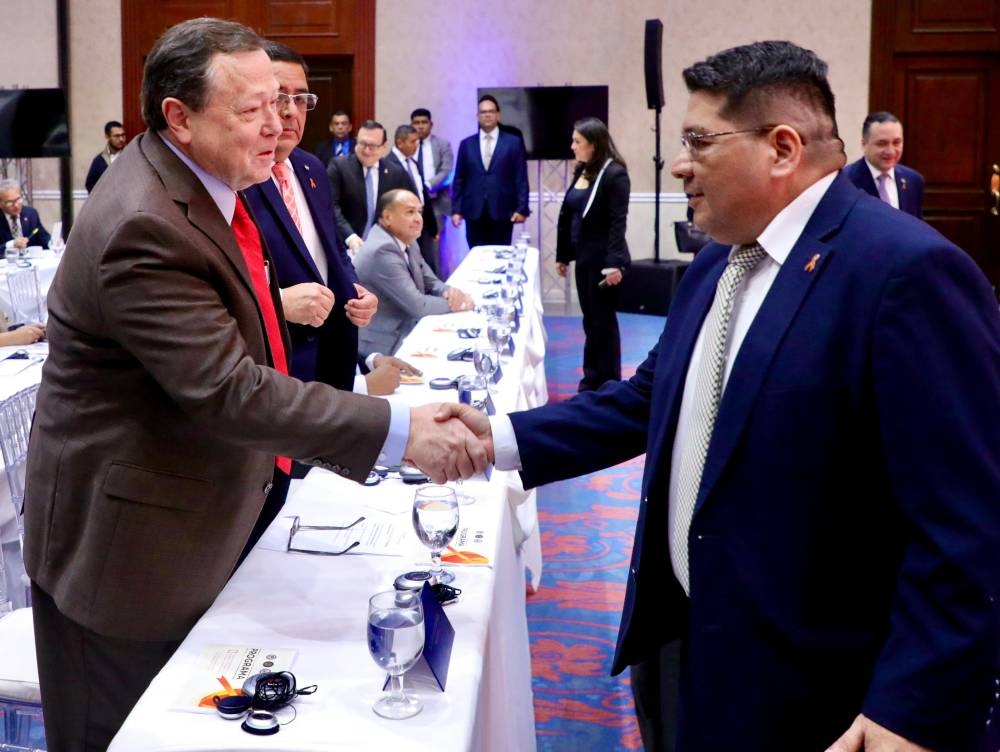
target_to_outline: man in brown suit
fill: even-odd
[[[364,479],[379,455],[409,458],[437,480],[464,476],[484,466],[484,456],[462,425],[433,421],[434,405],[407,411],[381,400],[340,392],[319,382],[305,384],[280,373],[289,347],[274,275],[267,281],[267,251],[250,238],[259,238],[236,192],[268,178],[280,127],[275,105],[278,88],[261,39],[240,24],[204,18],[182,23],[165,32],[148,56],[142,90],[143,114],[149,130],[125,149],[111,177],[122,189],[95,193],[81,213],[48,298],[50,353],[43,375],[29,451],[25,510],[27,570],[31,578],[40,679],[48,743],[51,750],[104,750],[145,687],[226,583],[269,490],[277,456],[301,459],[357,480]]]

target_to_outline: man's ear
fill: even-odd
[[[775,176],[786,176],[794,172],[800,164],[803,156],[804,143],[799,133],[790,126],[782,124],[774,128],[771,132],[769,138],[775,153],[775,157],[771,172]]]
[[[161,104],[161,110],[167,123],[168,129],[176,141],[183,145],[188,145],[192,139],[190,127],[190,111],[187,105],[174,97],[166,97]]]

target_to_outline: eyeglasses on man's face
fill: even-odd
[[[283,109],[289,105],[293,105],[301,111],[310,111],[314,109],[318,102],[318,95],[311,93],[305,93],[289,94],[282,92],[278,93],[276,102],[279,109]]]
[[[683,148],[687,150],[691,160],[697,160],[704,149],[712,144],[712,139],[731,135],[751,133],[763,133],[772,130],[777,125],[765,125],[751,128],[702,134],[692,131],[683,132],[680,139]]]
[[[17,196],[16,198],[8,200],[0,201],[0,206],[7,208],[12,208],[18,205],[23,204],[23,196]]]

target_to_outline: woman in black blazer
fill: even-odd
[[[583,376],[578,391],[594,390],[609,380],[621,380],[620,338],[616,312],[620,282],[631,261],[625,238],[630,189],[630,182],[625,163],[618,152],[605,124],[599,119],[591,117],[575,122],[571,147],[577,160],[571,184],[561,207],[558,224],[556,260],[559,275],[566,277],[570,261],[576,261],[575,275],[585,334]]]

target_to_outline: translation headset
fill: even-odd
[[[280,726],[275,714],[279,710],[291,704],[296,696],[313,694],[318,689],[315,684],[296,690],[296,678],[291,672],[263,672],[250,677],[243,683],[242,694],[238,695],[214,698],[217,712],[225,720],[237,720],[244,718],[241,728],[246,732],[255,735],[271,735],[279,732]]]

